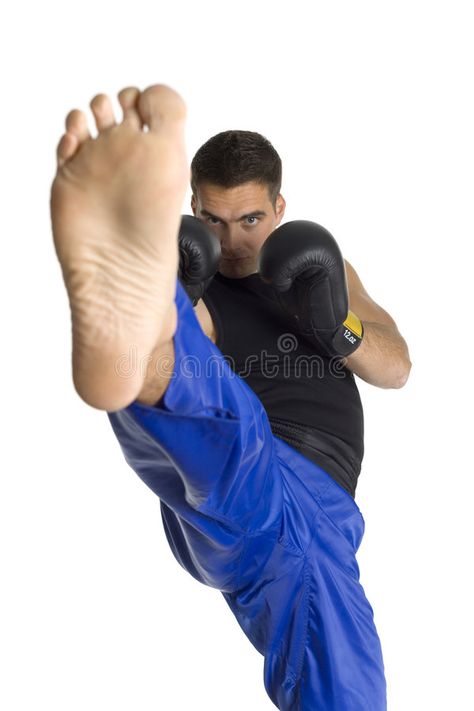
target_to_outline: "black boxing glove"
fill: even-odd
[[[220,244],[216,236],[198,219],[190,215],[183,215],[178,235],[179,255],[179,265],[178,276],[194,307],[202,297],[217,271],[221,254]]]
[[[311,221],[295,220],[278,227],[265,241],[259,255],[259,272],[263,281],[273,287],[283,308],[297,319],[301,332],[306,336],[314,337],[330,355],[348,356],[358,348],[363,338],[363,327],[359,318],[348,309],[348,290],[343,256],[334,238],[325,228]]]

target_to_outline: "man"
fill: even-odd
[[[273,292],[258,277],[248,278],[259,271],[258,261],[264,243],[284,217],[286,203],[281,193],[282,167],[280,157],[268,140],[259,134],[247,131],[228,131],[216,135],[201,147],[191,162],[192,212],[210,228],[219,239],[222,256],[216,276],[196,306],[206,334],[216,343],[216,324],[219,323],[219,347],[262,400],[274,432],[295,446],[325,469],[354,497],[363,453],[363,425],[362,408],[354,378],[343,372],[324,377],[324,363],[319,350],[319,358],[308,361],[313,365],[293,379],[288,372],[278,372],[277,355],[285,364],[282,337],[291,325],[282,318],[278,319],[278,303],[274,308],[267,306]],[[390,316],[370,298],[352,266],[345,259],[350,309],[364,321],[364,338],[358,349],[344,361],[347,368],[374,385],[382,387],[401,387],[408,377],[409,363],[406,345]],[[315,350],[315,343],[308,345],[295,328],[287,343],[292,349],[285,360],[302,364]],[[274,371],[270,379],[263,363],[257,368],[254,354],[267,353],[267,371]],[[275,402],[276,390],[281,401]]]
[[[265,687],[279,709],[343,709],[347,711],[381,711],[386,708],[382,654],[370,606],[359,583],[355,554],[363,534],[363,519],[353,499],[358,462],[357,443],[323,431],[323,413],[318,413],[318,428],[306,421],[312,400],[307,401],[301,423],[291,417],[292,434],[285,427],[285,417],[275,417],[273,427],[283,426],[277,437],[262,402],[266,399],[270,410],[299,412],[293,389],[301,387],[296,376],[286,389],[279,378],[270,378],[258,395],[234,372],[215,343],[224,334],[229,350],[238,351],[248,329],[253,333],[247,356],[258,341],[255,326],[277,321],[277,330],[264,332],[267,344],[277,332],[327,367],[335,356],[345,356],[344,379],[326,371],[312,395],[345,379],[353,419],[358,405],[350,370],[380,387],[401,387],[411,367],[406,346],[390,316],[371,300],[348,263],[346,288],[344,264],[332,237],[313,223],[280,225],[285,205],[280,189],[279,161],[267,142],[262,141],[274,178],[268,177],[258,159],[244,171],[245,147],[236,150],[242,159],[236,174],[214,173],[212,151],[217,147],[217,163],[233,153],[218,146],[219,140],[259,140],[258,135],[224,134],[198,153],[193,164],[193,212],[201,220],[186,227],[179,213],[188,178],[184,144],[185,107],[180,97],[169,88],[158,84],[143,92],[129,87],[118,94],[125,118],[117,125],[107,96],[99,95],[90,103],[100,135],[92,141],[82,111],[68,113],[65,133],[58,146],[58,170],[51,193],[53,235],[71,305],[73,333],[73,377],[78,394],[90,405],[106,411],[128,462],[160,499],[166,535],[177,560],[197,579],[220,590],[247,636],[265,658]],[[195,309],[176,276],[179,263],[177,233],[180,237],[182,282],[188,288],[185,264],[202,272]],[[255,306],[256,313],[239,311],[235,324],[225,319],[237,302],[228,297],[234,287]],[[119,367],[126,353],[139,365],[125,376]],[[222,250],[217,275],[208,256],[216,245]],[[271,393],[293,392],[283,410],[279,395],[275,406]],[[283,365],[288,354],[281,340],[277,343]],[[324,458],[333,474],[319,464]],[[201,225],[206,220],[214,236]],[[254,371],[261,376],[262,360]],[[314,381],[306,374],[305,387]],[[218,372],[207,369],[217,362]]]

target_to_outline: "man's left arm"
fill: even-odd
[[[362,342],[354,352],[343,360],[346,367],[368,383],[383,388],[401,388],[406,382],[410,373],[411,365],[407,344],[401,335],[392,317],[369,296],[354,268],[345,260],[349,301],[349,309],[362,321],[364,332]]]

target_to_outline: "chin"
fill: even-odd
[[[219,266],[219,270],[222,275],[229,278],[242,278],[256,272],[257,270],[255,266],[246,261],[241,263],[237,262],[226,261],[222,261]]]

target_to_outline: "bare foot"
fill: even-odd
[[[66,132],[57,147],[58,169],[51,188],[51,217],[55,249],[60,262],[71,308],[73,349],[73,381],[78,394],[91,406],[110,411],[117,410],[133,401],[142,388],[147,367],[139,367],[159,345],[169,343],[176,328],[176,313],[174,298],[178,261],[177,237],[181,219],[181,209],[189,178],[189,169],[186,157],[184,131],[186,108],[180,96],[166,85],[154,85],[141,92],[132,86],[123,90],[117,95],[124,114],[122,123],[116,124],[111,103],[107,95],[99,94],[90,103],[99,133],[96,139],[91,138],[84,112],[72,110],[66,118]],[[123,368],[123,359],[128,357],[134,367]]]

